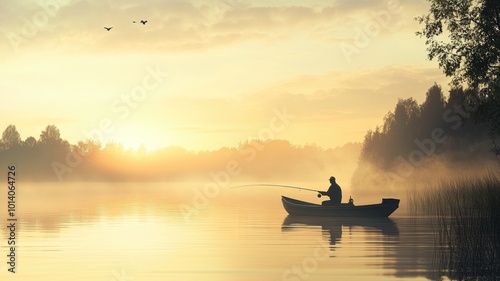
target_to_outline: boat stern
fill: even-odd
[[[399,206],[400,199],[392,198],[383,198],[382,200],[382,204],[387,205],[392,205]]]
[[[383,212],[384,213],[383,215],[387,217],[391,215],[399,206],[400,199],[392,198],[384,198],[382,199],[382,203],[381,205],[385,207]]]

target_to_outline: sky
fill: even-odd
[[[296,145],[315,144],[325,148],[333,148],[349,142],[362,142],[367,131],[382,124],[384,116],[393,109],[398,99],[412,97],[420,103],[424,100],[426,91],[436,82],[446,90],[449,79],[443,75],[436,62],[427,60],[425,41],[414,34],[423,27],[413,19],[428,12],[428,2],[421,0],[382,1],[364,0],[300,1],[215,0],[203,1],[120,0],[47,0],[42,1],[12,0],[0,2],[0,131],[10,124],[15,125],[23,140],[32,135],[38,139],[42,130],[51,123],[60,129],[61,137],[72,143],[92,138],[102,143],[117,142],[128,148],[135,148],[142,144],[151,149],[174,145],[193,150],[211,150],[226,146],[234,146],[251,139],[285,139]],[[103,27],[113,27],[109,32]]]

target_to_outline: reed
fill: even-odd
[[[423,189],[419,192],[413,190],[410,195],[410,212],[415,215],[424,215],[431,218],[436,231],[437,256],[440,269],[448,272],[449,277],[455,280],[500,280],[500,175],[491,173],[488,176],[476,179],[466,179],[447,181],[442,181],[438,184]]]

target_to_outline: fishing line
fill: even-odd
[[[309,191],[318,193],[318,197],[321,197],[321,191],[307,188],[303,187],[293,186],[288,185],[270,184],[244,184],[246,185],[241,185],[230,187],[232,190],[232,188],[249,187],[258,187],[263,186],[274,187],[278,187],[295,189]]]

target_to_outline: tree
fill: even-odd
[[[54,125],[48,125],[45,130],[42,131],[38,142],[38,148],[47,156],[52,159],[59,157],[63,159],[66,153],[70,151],[70,144],[65,140],[61,138],[59,129]]]
[[[430,136],[432,131],[437,128],[443,128],[444,126],[443,115],[445,111],[445,99],[442,92],[441,87],[436,84],[428,90],[426,94],[426,98],[425,102],[421,105],[420,122],[421,123],[420,130],[420,137],[426,137]]]
[[[446,75],[453,77],[454,84],[463,82],[475,86],[490,82],[497,82],[500,71],[500,1],[494,0],[428,0],[431,4],[429,14],[417,18],[420,24],[425,23],[425,28],[416,35],[425,36],[429,59],[437,58]],[[448,41],[444,41],[441,37],[446,29],[449,36]]]
[[[61,140],[60,133],[59,129],[54,125],[48,125],[45,130],[41,132],[39,142],[43,145],[50,145],[59,144]]]
[[[390,113],[386,116],[384,126],[384,132],[386,135],[386,140],[388,144],[387,154],[391,162],[400,155],[405,155],[415,148],[413,148],[415,138],[417,137],[420,111],[417,102],[411,98],[406,99],[400,99],[396,105],[394,113]]]
[[[21,138],[19,133],[16,128],[15,125],[9,125],[3,132],[1,141],[2,141],[5,150],[7,150],[20,146],[21,142]]]
[[[36,139],[33,137],[32,136],[28,137],[23,143],[24,147],[32,149],[36,147],[36,143],[37,143]]]
[[[362,160],[368,160],[380,167],[384,169],[388,169],[394,164],[394,160],[400,156],[407,155],[414,149],[414,141],[418,136],[418,129],[420,121],[420,111],[419,106],[413,98],[399,99],[393,112],[389,112],[384,119],[384,123],[382,127],[377,127],[375,131],[370,131],[366,134],[361,155]]]
[[[101,146],[100,142],[94,140],[88,139],[85,141],[79,141],[74,151],[83,156],[89,156],[91,155],[99,152],[101,148]]]
[[[426,26],[416,34],[424,38],[425,36],[429,60],[437,58],[439,65],[447,76],[452,77],[452,84],[457,87],[464,83],[476,91],[478,103],[473,115],[476,120],[487,126],[493,139],[500,134],[500,1],[496,0],[428,0],[431,4],[429,14],[417,18],[418,22]],[[500,154],[499,146],[495,145],[496,154]],[[447,41],[443,36],[448,35]]]

